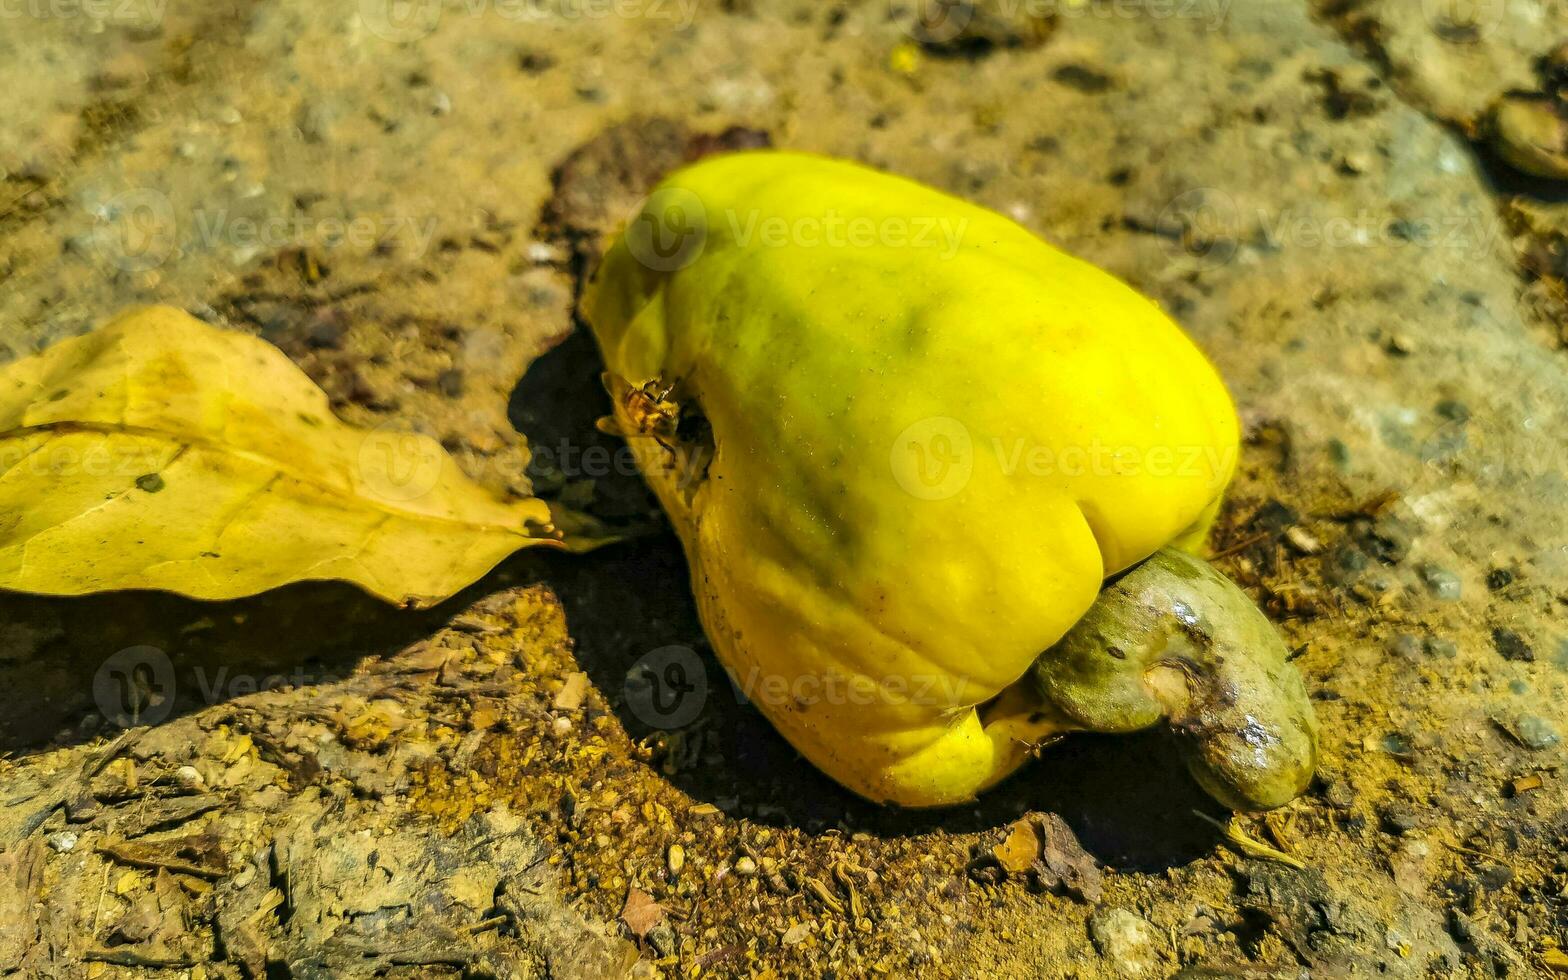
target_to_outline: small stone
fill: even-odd
[[[542,242],[531,242],[526,248],[525,253],[529,261],[536,265],[542,265],[557,264],[566,261],[566,255],[564,251],[553,245]]]
[[[1041,16],[1022,6],[972,0],[940,0],[934,3],[915,5],[920,15],[912,30],[912,36],[925,50],[940,56],[974,58],[1002,49],[1032,49],[1043,45],[1056,29],[1057,17]]]
[[[199,770],[190,765],[181,765],[175,772],[175,779],[181,787],[187,790],[199,790],[205,787],[205,780]]]
[[[316,316],[306,331],[306,342],[310,347],[318,349],[341,349],[348,329],[341,319],[330,316]]]
[[[1515,576],[1513,572],[1504,568],[1494,568],[1488,574],[1486,580],[1488,588],[1492,591],[1498,591],[1513,583]]]
[[[307,102],[300,107],[295,116],[295,124],[303,139],[309,143],[323,143],[329,139],[335,120],[335,113],[327,106],[318,102]]]
[[[555,66],[556,58],[547,52],[532,49],[519,51],[517,63],[520,70],[527,74],[536,75],[544,72]]]
[[[1325,563],[1325,575],[1334,583],[1343,586],[1351,585],[1361,578],[1370,565],[1370,559],[1362,549],[1349,542],[1341,542]]]
[[[1549,748],[1560,741],[1560,735],[1550,721],[1535,715],[1523,715],[1518,718],[1514,730],[1520,742],[1532,750],[1541,750]]]
[[[757,864],[750,856],[742,856],[734,863],[734,871],[741,876],[750,876],[755,874],[757,870]]]
[[[1091,67],[1079,64],[1069,64],[1061,66],[1051,76],[1056,82],[1085,94],[1101,94],[1114,87],[1114,81],[1110,76]]]
[[[1424,659],[1427,652],[1427,645],[1420,637],[1409,633],[1401,633],[1394,637],[1389,646],[1390,652],[1406,660],[1417,661]]]
[[[662,958],[675,956],[678,951],[678,938],[673,928],[667,923],[662,922],[649,931],[647,937],[648,941],[658,955]]]
[[[1362,151],[1352,151],[1345,154],[1340,163],[1340,171],[1347,175],[1358,175],[1366,172],[1372,167],[1372,159],[1370,155]]]
[[[1505,866],[1495,865],[1484,865],[1479,869],[1477,877],[1482,886],[1488,891],[1496,891],[1506,886],[1513,879],[1513,873],[1511,869]]]
[[[1416,828],[1419,822],[1417,813],[1410,807],[1397,804],[1391,804],[1381,808],[1379,815],[1382,828],[1388,833],[1400,836]]]
[[[557,693],[552,703],[554,710],[567,712],[576,711],[583,704],[590,687],[589,680],[585,672],[578,671],[568,674],[561,688]]]
[[[686,857],[684,848],[678,844],[671,844],[667,853],[667,867],[671,875],[679,875],[684,867]]]
[[[1431,595],[1442,601],[1457,601],[1462,595],[1462,582],[1457,574],[1445,568],[1429,564],[1422,567],[1420,573]]]
[[[553,719],[552,726],[552,730],[555,736],[560,737],[564,737],[572,731],[573,726],[572,721],[569,717],[562,715],[558,715]]]
[[[1416,754],[1415,746],[1409,736],[1402,732],[1395,731],[1386,733],[1377,742],[1381,750],[1399,759],[1413,759]]]
[[[1353,805],[1357,795],[1345,779],[1333,779],[1325,782],[1323,794],[1326,801],[1336,809],[1349,810]]]
[[[1506,660],[1525,662],[1532,662],[1536,658],[1533,649],[1517,632],[1506,628],[1499,627],[1492,630],[1492,637],[1495,648]]]
[[[1403,332],[1394,334],[1388,338],[1385,348],[1390,354],[1398,356],[1405,356],[1413,353],[1416,348],[1416,342],[1412,336]]]
[[[1305,529],[1299,526],[1293,526],[1285,532],[1285,539],[1291,546],[1304,555],[1311,555],[1319,553],[1322,549],[1322,544],[1318,539]]]
[[[1431,656],[1441,659],[1454,659],[1458,654],[1457,644],[1448,639],[1436,637],[1429,637],[1425,643],[1427,651]]]
[[[1089,920],[1090,937],[1101,955],[1112,962],[1114,968],[1123,975],[1140,976],[1153,973],[1158,967],[1158,954],[1155,947],[1159,934],[1148,921],[1121,907],[1098,910]]]
[[[47,842],[52,849],[59,853],[68,853],[73,850],[79,839],[76,833],[67,829],[48,835]]]
[[[1351,533],[1356,543],[1369,557],[1385,564],[1400,564],[1407,557],[1415,532],[1405,521],[1391,515],[1384,514],[1374,519],[1361,519],[1352,523]]]

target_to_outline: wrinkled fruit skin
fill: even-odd
[[[1101,732],[1130,732],[1165,723],[1177,737],[1192,774],[1213,797],[1237,810],[1258,810],[1281,806],[1305,790],[1317,762],[1317,723],[1300,676],[1287,662],[1287,652],[1275,629],[1245,594],[1205,561],[1175,550],[1164,548],[1108,585],[1086,615],[1031,670],[1038,693],[1076,727]]]
[[[920,807],[959,803],[1014,771],[1038,741],[1075,726],[1041,703],[1028,668],[1090,610],[1105,579],[1167,546],[1200,542],[1235,465],[1237,416],[1216,370],[1157,305],[1106,273],[1056,250],[1008,219],[912,182],[846,163],[790,152],[749,152],[712,158],[670,175],[607,252],[585,289],[581,307],[601,346],[616,404],[616,419],[683,541],[703,622],[720,660],[749,697],[804,756],[843,785],[870,799]]]

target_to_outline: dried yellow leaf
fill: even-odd
[[[993,849],[993,855],[1005,872],[1012,874],[1021,874],[1029,870],[1040,855],[1041,843],[1031,820],[1024,818],[1016,821],[1010,825],[1007,837]]]
[[[563,546],[547,505],[538,499],[501,502],[466,478],[434,439],[403,431],[354,429],[332,415],[326,395],[278,349],[255,337],[207,325],[175,308],[154,307],[128,313],[101,329],[0,368],[0,588],[59,595],[137,588],[166,590],[204,599],[233,599],[299,580],[342,579],[394,603],[430,605],[472,582],[513,551],[536,543]]]

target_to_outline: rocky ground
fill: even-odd
[[[540,222],[554,170],[575,148],[630,117],[663,117],[702,133],[746,126],[781,144],[864,160],[986,203],[1139,286],[1179,319],[1218,363],[1245,417],[1243,465],[1212,543],[1222,566],[1257,595],[1296,651],[1324,729],[1321,775],[1309,794],[1275,815],[1228,824],[1150,738],[1071,740],[972,809],[911,815],[869,807],[817,776],[731,691],[701,639],[676,541],[658,533],[584,557],[520,555],[438,610],[399,613],[343,587],[307,585],[220,606],[155,595],[0,599],[0,674],[15,698],[0,736],[0,972],[29,977],[860,975],[1108,977],[1532,977],[1568,970],[1568,811],[1561,736],[1568,728],[1568,540],[1565,186],[1553,179],[1555,48],[1568,14],[1529,0],[999,2],[986,7],[642,0],[593,3],[27,0],[1,6],[0,357],[21,356],[136,303],[166,302],[275,341],[327,390],[345,420],[429,431],[495,492],[552,494],[612,520],[647,514],[648,498],[591,429],[603,407],[592,346],[572,330],[572,256]],[[705,680],[676,721],[649,708],[636,669],[676,659]],[[1491,106],[1512,91],[1529,112],[1501,126]]]

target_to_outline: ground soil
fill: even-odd
[[[66,599],[0,595],[0,678],[14,697],[0,731],[0,974],[31,977],[828,976],[1536,977],[1568,969],[1568,797],[1561,736],[1568,733],[1568,353],[1564,348],[1563,187],[1513,173],[1490,148],[1485,108],[1505,91],[1543,84],[1535,59],[1561,39],[1563,12],[1523,3],[1011,3],[920,27],[920,5],[733,2],[352,4],[123,2],[13,5],[0,38],[0,358],[22,356],[137,303],[166,302],[275,342],[323,386],[346,421],[429,431],[495,493],[542,493],[648,533],[587,556],[520,554],[438,609],[399,612],[340,585],[304,585],[223,605],[142,593]],[[1180,320],[1220,367],[1244,416],[1242,466],[1211,543],[1219,565],[1256,595],[1293,648],[1323,725],[1322,766],[1310,792],[1280,812],[1229,826],[1156,737],[1069,739],[972,808],[915,814],[867,805],[813,772],[725,682],[697,623],[680,553],[633,472],[583,463],[605,405],[595,351],[572,319],[577,255],[549,219],[553,174],[576,148],[631,118],[659,118],[701,135],[743,126],[783,145],[860,159],[987,204],[1135,284]],[[1027,813],[1060,815],[1068,859],[1099,862],[1100,887],[1074,890],[1000,868],[996,850]],[[639,711],[627,675],[666,647],[688,648],[708,681],[695,717],[671,730]]]

